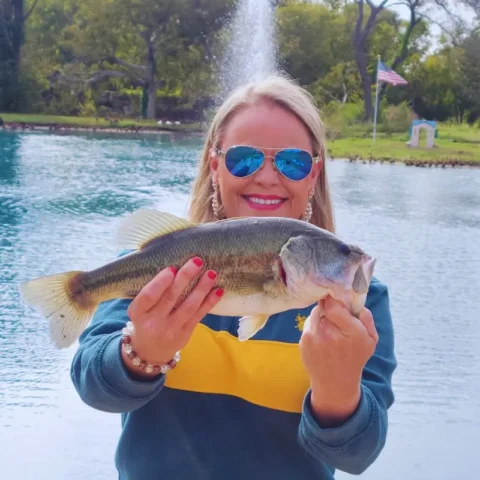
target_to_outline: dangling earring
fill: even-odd
[[[310,191],[308,202],[303,216],[303,219],[305,222],[309,222],[311,218],[313,211],[311,202],[313,197],[313,191]]]
[[[212,196],[212,208],[215,219],[219,220],[219,202],[218,198],[219,198],[218,188],[218,184],[216,180],[217,179],[212,178],[213,195]]]

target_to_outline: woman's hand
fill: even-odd
[[[140,358],[150,364],[163,365],[170,361],[176,352],[182,349],[188,342],[193,332],[194,328],[211,309],[220,301],[223,294],[223,289],[213,289],[217,273],[210,270],[204,273],[195,287],[181,303],[177,304],[180,296],[189,283],[197,277],[202,271],[203,261],[197,257],[186,263],[178,272],[172,267],[163,270],[140,291],[128,308],[128,315],[134,326],[134,331],[131,336],[131,345]],[[148,374],[135,367],[122,349],[122,355],[125,364],[130,371],[140,377],[151,377],[155,374]]]
[[[344,306],[329,296],[314,308],[305,323],[300,345],[302,359],[311,381],[311,401],[313,412],[321,425],[328,428],[340,425],[346,421],[355,411],[360,400],[362,371],[365,365],[374,352],[378,341],[378,335],[371,312],[365,308],[361,311],[359,318],[353,317]]]

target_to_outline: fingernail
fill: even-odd
[[[222,297],[224,293],[224,289],[219,288],[219,289],[216,290],[216,294],[218,297]]]
[[[178,271],[175,267],[169,267],[169,270],[174,274],[172,275],[176,275]]]
[[[201,267],[203,265],[203,261],[199,258],[197,257],[193,259],[194,264],[199,267]]]
[[[217,276],[216,272],[215,272],[211,270],[208,272],[208,276],[211,280],[215,280]]]

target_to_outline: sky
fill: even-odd
[[[472,23],[474,18],[472,11],[465,6],[459,4],[458,0],[448,0],[453,12],[468,23]],[[448,20],[448,16],[444,10],[438,6],[434,6],[432,1],[432,6],[424,10],[432,20],[448,25],[445,21]],[[394,5],[402,0],[390,0],[387,4],[393,5],[392,9],[400,14],[401,17],[408,19],[410,15],[410,12],[407,6],[403,5]],[[434,43],[435,44],[442,32],[441,28],[433,23],[431,29],[432,33],[435,38]],[[323,0],[309,0],[313,3],[323,3]],[[381,4],[381,0],[376,0],[373,2],[377,5]]]
[[[434,8],[430,7],[429,9],[424,11],[432,20],[442,24],[447,28],[447,30],[452,28],[452,24],[448,19],[448,15],[442,8],[438,7]],[[464,5],[460,6],[457,1],[451,0],[449,5],[455,5],[452,9],[456,16],[465,21],[468,25],[472,25],[475,17],[472,11]],[[442,33],[444,33],[438,25],[431,23],[430,27],[430,31],[432,35],[429,39],[430,45],[427,51],[428,55],[434,53],[439,44]],[[392,6],[392,9],[398,12],[403,18],[408,19],[410,15],[408,7],[400,5]],[[395,1],[388,2],[393,5]]]
[[[467,22],[471,22],[473,18],[472,11],[463,5],[459,5],[458,2],[450,1],[450,5],[455,7],[451,8],[454,13],[461,18]],[[443,23],[449,17],[446,13],[442,8],[430,6],[429,8],[424,10],[432,20],[439,21],[437,22]],[[396,11],[404,18],[408,19],[410,14],[408,7],[401,5],[396,5],[391,8]],[[440,28],[437,26],[431,26],[436,35],[440,33]],[[388,2],[393,5],[395,1]],[[378,4],[381,2],[374,2]]]

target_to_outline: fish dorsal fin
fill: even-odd
[[[139,250],[147,243],[156,238],[172,232],[180,230],[193,226],[194,224],[186,220],[166,212],[162,212],[152,209],[139,209],[123,220],[117,233],[117,240],[120,246],[126,249]]]

